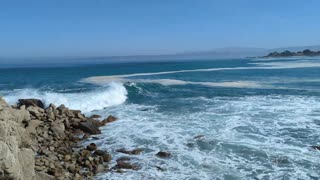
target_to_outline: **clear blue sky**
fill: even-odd
[[[0,0],[0,56],[89,56],[112,55],[162,54],[186,51],[208,50],[216,48],[233,46],[244,47],[259,47],[266,48],[320,44],[320,0],[314,0],[19,0]]]

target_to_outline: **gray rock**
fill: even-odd
[[[28,133],[35,134],[36,134],[36,128],[42,123],[44,123],[42,121],[38,120],[31,120],[28,124],[27,128],[26,126],[26,130]]]
[[[48,119],[55,120],[56,119],[55,116],[54,112],[52,111],[48,112],[47,115]]]
[[[31,115],[36,116],[34,117],[41,118],[42,116],[42,111],[44,110],[38,107],[33,106],[29,106],[27,109]]]
[[[36,172],[36,180],[54,180],[55,178],[55,177],[48,174],[44,172]]]
[[[56,135],[63,136],[65,135],[65,127],[63,123],[55,123],[55,122],[51,124],[51,128],[52,132],[54,132]]]

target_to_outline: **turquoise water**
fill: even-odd
[[[120,148],[144,148],[144,153],[133,157],[132,162],[138,163],[142,168],[137,171],[129,171],[123,174],[111,173],[100,174],[96,179],[320,179],[320,152],[309,148],[313,145],[319,145],[320,125],[320,58],[289,58],[287,59],[241,59],[176,62],[155,62],[92,64],[75,64],[36,67],[0,68],[0,94],[12,105],[20,98],[40,98],[46,103],[64,104],[75,109],[80,109],[87,114],[116,115],[119,120],[102,128],[103,134],[94,140],[101,148],[110,151],[115,159],[124,155],[115,152]],[[155,155],[159,150],[170,151],[173,155],[171,159],[159,159]],[[205,136],[199,139],[193,138],[200,134]],[[165,171],[158,171],[157,166],[161,167]]]

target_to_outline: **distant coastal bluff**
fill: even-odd
[[[292,52],[288,50],[284,50],[286,51],[280,52],[280,53],[276,51],[274,52],[272,52],[265,56],[263,56],[264,58],[273,57],[284,57],[301,56],[320,56],[320,51],[312,51],[308,49],[304,49],[306,50],[296,52]]]

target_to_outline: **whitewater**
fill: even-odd
[[[311,146],[320,145],[320,58],[273,58],[271,59],[242,59],[194,61],[186,62],[164,62],[78,65],[65,67],[51,67],[8,69],[0,68],[0,95],[11,104],[15,104],[19,98],[34,98],[41,99],[47,107],[51,102],[57,105],[63,104],[70,108],[82,110],[87,115],[98,114],[104,117],[110,114],[117,116],[119,120],[102,128],[102,134],[90,139],[84,145],[94,142],[101,148],[111,153],[113,157],[110,167],[116,164],[116,159],[126,155],[116,152],[120,148],[130,149],[139,148],[145,150],[140,155],[131,155],[131,162],[139,165],[141,170],[127,170],[122,174],[109,172],[98,174],[97,179],[202,179],[314,179],[320,179],[320,151],[314,150]],[[170,152],[173,156],[167,160],[154,156],[160,150]]]

